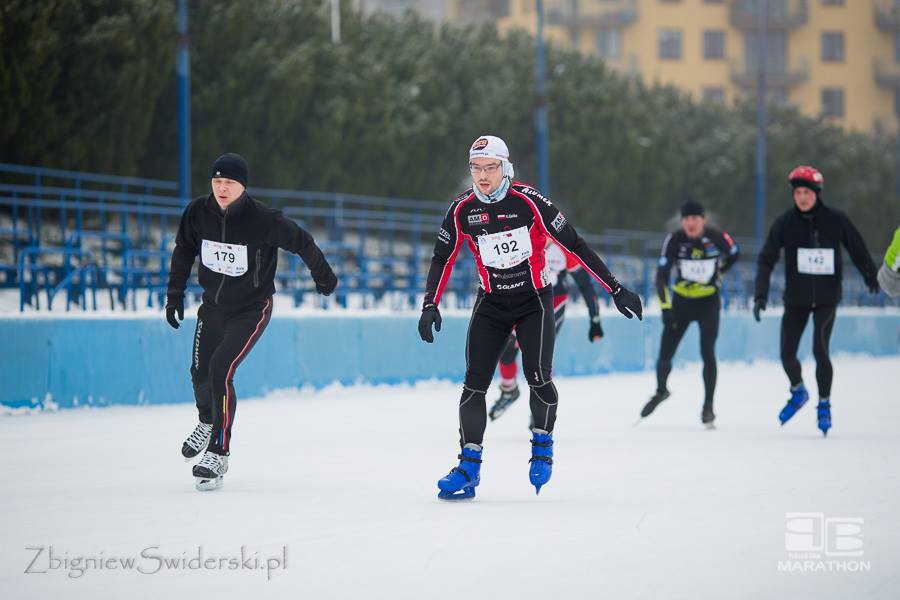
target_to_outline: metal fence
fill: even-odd
[[[175,182],[103,175],[0,163],[0,288],[19,289],[19,310],[53,308],[62,293],[66,309],[96,310],[98,294],[107,296],[106,306],[124,310],[163,305],[171,251],[183,207]],[[337,304],[366,307],[381,303],[397,309],[415,307],[423,290],[436,233],[447,208],[446,202],[252,187],[251,196],[279,208],[313,234],[342,281],[335,296]],[[653,294],[656,263],[664,233],[609,229],[602,234],[582,233],[589,244],[600,253],[620,280],[649,299]],[[722,294],[725,305],[746,305],[752,296],[757,246],[753,240],[738,238],[743,258],[723,281]],[[299,257],[282,251],[276,280],[277,287],[299,306],[309,299],[314,287]],[[460,256],[445,296],[446,302],[463,308],[471,305],[477,283],[473,261]],[[870,296],[853,267],[845,270],[845,303],[860,305],[882,305],[889,301],[884,295]],[[776,303],[780,297],[783,278],[776,270],[769,299]],[[193,274],[187,289],[195,300],[201,291]]]

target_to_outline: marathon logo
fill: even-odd
[[[561,211],[557,216],[552,222],[551,225],[555,230],[556,232],[560,232],[562,228],[566,225],[566,219]]]
[[[472,214],[468,216],[468,223],[471,225],[478,225],[488,223],[490,218],[486,212],[482,214]]]

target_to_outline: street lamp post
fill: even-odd
[[[187,204],[191,196],[191,152],[190,111],[190,84],[188,18],[186,0],[178,0],[178,26],[177,55],[176,62],[178,106],[178,192],[183,204]]]
[[[755,207],[755,237],[761,248],[765,229],[766,199],[766,158],[767,154],[766,137],[766,123],[767,119],[766,108],[768,51],[768,0],[758,0],[760,28],[758,58],[759,62],[757,96],[756,166]]]
[[[535,120],[537,143],[538,186],[545,195],[550,196],[550,184],[548,146],[548,123],[545,96],[545,64],[543,34],[544,18],[543,0],[536,0],[537,25],[536,46],[536,99]]]

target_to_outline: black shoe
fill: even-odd
[[[704,405],[702,413],[702,423],[709,429],[715,428],[715,415],[713,409],[711,405]]]
[[[644,418],[650,415],[656,408],[659,404],[670,396],[670,393],[667,389],[662,391],[657,391],[651,398],[641,411],[641,418]]]
[[[518,399],[520,395],[519,387],[516,383],[512,388],[506,389],[502,384],[500,387],[500,397],[495,402],[489,412],[489,416],[492,421],[503,415],[510,405]]]

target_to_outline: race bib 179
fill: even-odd
[[[206,267],[215,272],[234,277],[240,276],[247,272],[248,265],[247,256],[247,245],[227,244],[203,239],[201,249],[201,261]]]

